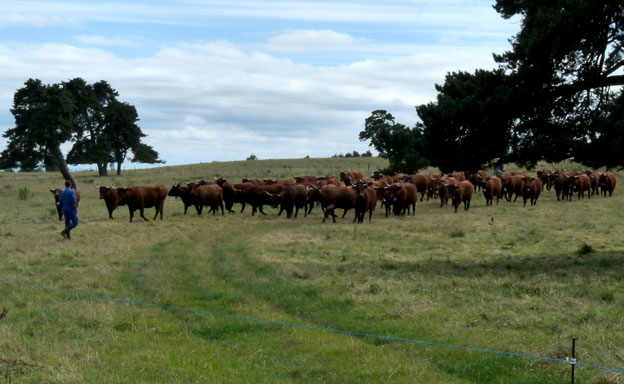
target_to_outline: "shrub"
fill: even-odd
[[[257,156],[256,155],[252,153],[246,160],[257,160]]]
[[[29,187],[24,186],[18,190],[18,194],[19,200],[26,200],[35,195],[27,188]]]
[[[590,245],[586,243],[583,243],[577,252],[577,253],[579,256],[583,256],[595,252],[595,249]]]

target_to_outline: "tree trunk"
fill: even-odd
[[[107,164],[98,162],[97,164],[99,177],[100,176],[108,176],[107,169]]]
[[[67,164],[64,156],[60,148],[60,144],[57,144],[56,149],[56,153],[59,163],[60,171],[65,179],[66,180],[70,180],[72,188],[79,190],[76,180],[71,173]]]
[[[121,170],[122,162],[118,162],[117,165],[117,175],[121,175]]]

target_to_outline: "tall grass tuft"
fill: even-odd
[[[578,250],[577,253],[579,256],[583,256],[595,252],[595,249],[590,245],[584,242]]]
[[[34,193],[30,191],[28,187],[26,185],[18,190],[18,196],[19,200],[21,200],[25,201],[34,196]]]

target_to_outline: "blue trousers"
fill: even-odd
[[[79,222],[76,210],[72,210],[70,211],[64,211],[65,223],[65,227],[73,229],[73,228],[77,227]]]

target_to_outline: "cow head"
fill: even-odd
[[[63,212],[62,208],[59,203],[59,198],[62,191],[62,190],[58,188],[54,189],[50,187],[49,189],[50,191],[54,196],[56,209],[58,214],[59,220],[60,222],[63,218]]]

